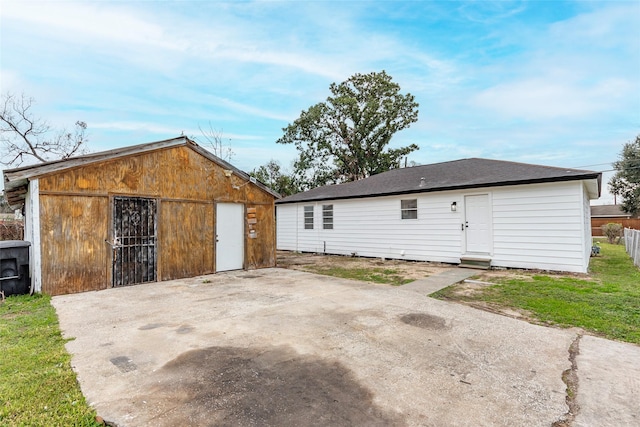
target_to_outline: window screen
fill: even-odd
[[[314,211],[313,206],[305,206],[304,209],[304,229],[313,229],[314,217]]]
[[[333,205],[323,205],[323,229],[333,229]]]
[[[407,200],[401,200],[401,219],[417,219],[417,199],[411,199]]]

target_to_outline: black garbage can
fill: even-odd
[[[9,240],[5,241],[0,241],[0,291],[4,292],[4,296],[23,294],[29,293],[30,289],[29,266],[29,254],[30,242],[21,240]]]

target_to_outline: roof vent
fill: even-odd
[[[425,186],[425,178],[423,177],[421,177],[419,187],[421,187],[421,188]]]

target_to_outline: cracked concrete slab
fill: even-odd
[[[571,427],[603,427],[640,426],[640,347],[632,344],[617,342],[596,337],[584,335],[581,340],[579,353],[576,357],[578,384],[578,390],[576,400],[579,408]]]
[[[247,272],[240,271],[195,278],[55,297],[51,300],[57,311],[70,354],[84,394],[103,418],[120,426],[290,425],[507,426],[550,426],[567,412],[562,372],[571,367],[567,354],[576,333],[567,330],[551,329],[448,302],[431,299],[403,289],[280,269],[270,269]]]

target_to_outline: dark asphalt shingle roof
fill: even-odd
[[[619,205],[595,205],[590,207],[591,211],[591,217],[631,217],[631,215],[622,211],[621,206]]]
[[[335,185],[323,186],[278,200],[277,204],[312,201],[343,199],[450,190],[549,182],[589,179],[597,179],[597,196],[600,194],[601,172],[536,165],[506,161],[477,158],[459,160],[392,170],[357,181]]]

